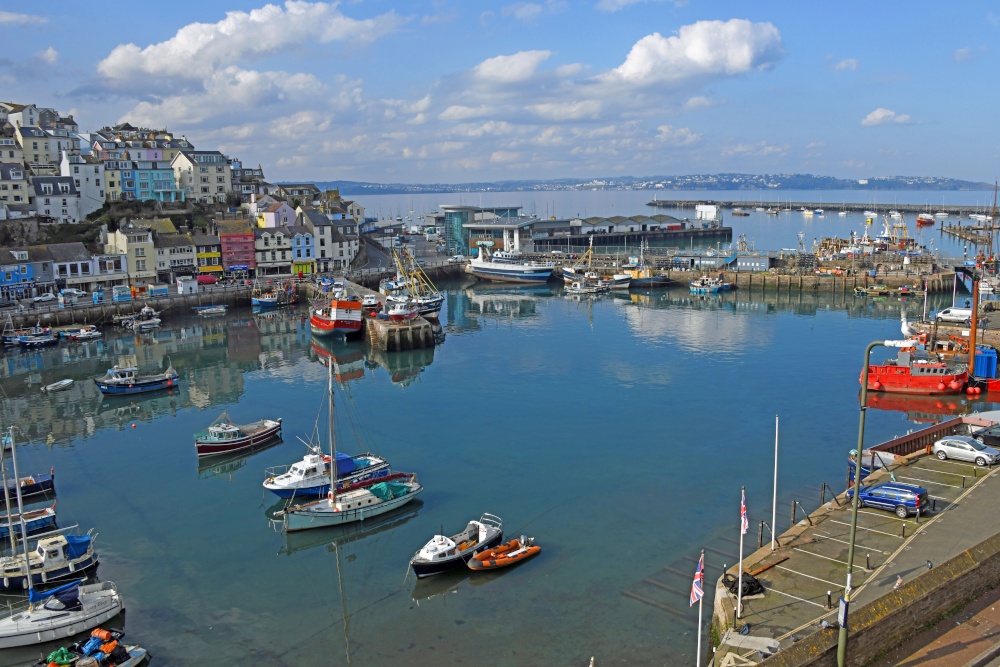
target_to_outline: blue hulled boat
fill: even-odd
[[[179,375],[171,365],[165,372],[151,375],[139,375],[136,367],[123,367],[115,365],[102,377],[94,380],[101,392],[106,395],[129,395],[154,391],[171,388],[179,384]]]
[[[48,587],[72,579],[80,579],[82,575],[91,574],[97,569],[99,563],[97,554],[93,547],[93,538],[90,533],[84,535],[60,535],[39,539],[35,551],[27,553],[27,559],[30,564],[31,578],[31,587],[36,589]],[[25,554],[0,557],[0,567],[2,574],[0,581],[0,591],[18,591],[27,589],[26,582]]]
[[[53,506],[22,512],[27,534],[30,535],[55,526],[56,520],[55,503]],[[5,518],[0,523],[0,540],[7,540],[10,535],[11,528]],[[14,514],[10,516],[15,535],[21,536],[21,521],[22,515]]]
[[[23,477],[16,481],[12,480],[8,481],[6,497],[10,498],[12,503],[15,501],[17,492],[16,488],[19,484],[22,499],[27,500],[42,495],[55,497],[54,478],[54,470],[50,470],[50,472],[31,476]],[[0,494],[0,507],[4,506],[5,503],[3,494]]]

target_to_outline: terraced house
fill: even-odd
[[[178,188],[184,192],[186,198],[204,202],[225,202],[228,194],[232,191],[231,170],[228,158],[218,151],[180,151],[171,162]]]

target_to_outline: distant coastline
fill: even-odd
[[[843,179],[805,174],[752,175],[748,174],[714,174],[706,175],[598,178],[592,179],[525,180],[447,184],[413,184],[342,181],[315,182],[319,188],[339,189],[342,195],[396,195],[403,194],[572,191],[611,191],[632,190],[656,192],[687,191],[851,190],[862,191],[975,191],[993,190],[994,184],[936,177],[875,177],[864,179]]]

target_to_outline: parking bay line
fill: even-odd
[[[843,561],[811,552],[805,550],[798,547],[793,547],[793,549],[802,553],[823,559],[842,564],[847,565],[846,561]],[[851,568],[864,570],[864,568],[860,566],[855,565]]]
[[[794,570],[790,568],[785,567],[781,565],[776,565],[775,568],[787,571],[792,573],[798,575],[829,584],[836,587],[842,587],[842,583],[837,583],[826,580]]]
[[[884,535],[900,538],[899,534],[891,533],[887,532],[865,527],[858,525],[857,529],[873,532]],[[846,526],[850,526],[851,524],[846,522],[842,522],[830,519],[831,522]]]
[[[906,477],[898,476],[899,479],[916,481],[926,483],[953,488],[968,488],[966,487],[950,484],[946,484],[941,482],[937,482],[929,480],[925,480],[920,478]]]
[[[919,470],[932,472],[936,474],[945,474],[955,476],[964,477],[968,477],[969,475],[960,473],[950,472],[945,471],[932,468],[925,468],[911,465],[906,468],[912,470]],[[972,468],[971,464],[969,467]]]
[[[799,601],[808,603],[821,608],[826,609],[828,608],[824,605],[802,598],[784,592],[774,588],[768,588],[767,591],[772,591],[792,598]]]
[[[842,544],[850,544],[850,542],[842,540],[826,535],[818,533],[813,533],[814,535],[833,541],[838,542]],[[866,550],[864,551],[875,552],[885,554],[892,553],[875,548],[864,547],[861,545],[856,544],[857,547]]]

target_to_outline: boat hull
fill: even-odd
[[[130,395],[162,390],[174,387],[179,384],[179,378],[175,377],[168,377],[163,379],[153,380],[138,380],[130,384],[107,383],[99,379],[94,380],[102,394],[111,396],[126,395]]]
[[[283,499],[322,497],[327,495],[331,489],[328,482],[311,486],[291,487],[278,486],[265,481],[264,488]],[[338,478],[336,487],[340,490],[346,487],[368,481],[378,481],[391,473],[389,462],[382,462],[356,472],[345,477]],[[328,480],[329,474],[323,476]]]
[[[869,365],[868,374],[868,391],[872,391],[927,396],[960,394],[964,389],[968,381],[968,371],[928,376],[923,376],[912,374],[907,366],[885,365]]]
[[[503,534],[502,529],[475,549],[471,549],[463,553],[456,553],[454,557],[429,561],[423,561],[411,560],[411,565],[417,578],[423,578],[442,573],[463,565],[467,565],[470,559],[475,555],[485,550],[495,548],[503,541]]]
[[[197,454],[200,457],[232,453],[242,451],[280,436],[281,428],[281,421],[279,420],[260,431],[224,442],[215,441],[210,439],[195,439]]]
[[[83,558],[76,559],[61,567],[39,571],[35,570],[32,575],[32,587],[37,589],[48,588],[77,579],[83,579],[93,575],[98,568],[99,564],[97,553],[90,549]],[[22,591],[27,589],[25,574],[12,574],[0,577],[0,591]],[[23,557],[20,564],[24,564]]]
[[[336,511],[325,502],[320,501],[314,506],[288,510],[283,516],[285,531],[290,532],[341,525],[365,520],[388,512],[409,502],[421,493],[422,487],[418,486],[404,495],[369,506],[360,508],[341,511]]]
[[[343,336],[358,332],[362,328],[363,314],[361,305],[358,301],[334,299],[329,306],[312,310],[310,317],[310,328],[313,335],[320,336],[338,335]]]
[[[56,514],[53,506],[39,510],[29,511],[24,512],[24,522],[28,536],[34,533],[49,528],[54,527],[56,523]],[[0,540],[6,540],[10,537],[11,527],[5,522],[0,525]],[[20,518],[16,515],[12,517],[14,530],[14,534],[19,537],[22,532]]]
[[[124,601],[112,586],[103,583],[80,586],[83,609],[79,612],[52,612],[42,608],[19,614],[0,620],[0,649],[20,647],[61,640],[90,630],[114,618],[124,611]]]
[[[485,280],[497,282],[526,283],[546,283],[552,274],[553,268],[544,268],[505,266],[501,264],[478,263],[474,262],[471,265],[471,271],[474,276]]]
[[[47,473],[40,475],[35,475],[31,477],[32,481],[21,485],[21,495],[22,499],[27,499],[42,495],[51,496],[55,496],[54,479],[54,473]],[[14,501],[16,501],[16,489],[13,482],[8,482],[8,496]],[[0,496],[0,506],[4,506],[4,499]]]
[[[528,546],[522,548],[520,540],[515,539],[498,547],[483,551],[467,561],[468,569],[475,571],[486,571],[499,569],[515,565],[540,553],[541,547],[528,542]]]

